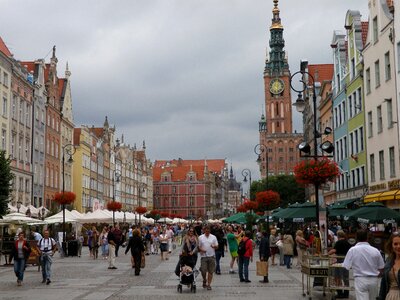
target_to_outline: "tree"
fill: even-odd
[[[294,175],[279,175],[277,176],[268,176],[268,186],[265,178],[261,181],[257,181],[253,182],[252,187],[252,193],[256,194],[263,191],[270,190],[277,192],[280,196],[281,201],[280,206],[285,208],[289,203],[293,203],[297,202],[301,203],[305,201],[305,192],[304,187],[298,184],[295,179]]]
[[[11,159],[6,157],[6,153],[4,150],[0,150],[0,216],[7,214],[8,206],[8,204],[10,200],[10,195],[12,191],[12,181],[14,177],[13,173],[12,175],[10,164],[11,164]]]

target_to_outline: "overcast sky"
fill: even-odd
[[[130,0],[108,1],[0,0],[0,35],[17,60],[32,60],[44,57],[48,63],[53,45],[57,47],[59,77],[63,77],[67,60],[71,73],[74,118],[76,126],[83,124],[101,126],[107,114],[110,124],[116,125],[118,135],[124,134],[126,143],[140,145],[146,140],[148,158],[152,160],[181,158],[185,159],[224,158],[232,165],[237,178],[242,180],[241,169],[251,168],[253,180],[260,177],[253,148],[258,142],[258,122],[261,115],[264,101],[263,74],[272,15],[273,0]],[[298,70],[300,60],[306,58],[310,64],[321,63],[331,63],[331,51],[330,44],[334,30],[344,30],[345,15],[348,9],[360,10],[363,20],[368,20],[367,0],[281,0],[279,4],[284,31],[285,47],[292,74]],[[294,112],[294,128],[303,131],[299,114]]]

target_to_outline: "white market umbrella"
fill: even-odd
[[[111,213],[107,210],[103,210],[99,209],[90,214],[89,213],[84,216],[81,220],[82,223],[111,223],[112,221],[112,211]]]
[[[187,224],[189,222],[185,219],[181,218],[174,218],[173,221],[173,223],[176,223],[174,224],[179,223],[183,223]]]
[[[4,223],[13,224],[25,224],[44,223],[39,220],[26,216],[25,214],[16,212],[17,213],[11,213],[7,215],[3,216],[3,219],[0,219],[0,222]]]
[[[74,209],[74,210],[71,211],[72,214],[78,219],[83,218],[85,215]]]
[[[160,223],[164,223],[171,224],[173,223],[173,220],[167,217],[163,218],[161,218],[156,222]]]
[[[54,219],[55,223],[57,223],[61,220],[62,223],[63,221],[63,212],[62,210],[56,214],[49,217],[44,220],[49,221],[53,221]],[[67,219],[74,221],[72,222],[77,222],[81,219],[79,218],[77,218],[73,213],[66,209],[65,210],[65,219],[69,218]]]

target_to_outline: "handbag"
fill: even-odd
[[[256,264],[256,275],[259,276],[267,276],[268,274],[268,262],[264,261],[257,261]]]
[[[276,243],[277,248],[278,247],[282,247],[283,245],[283,244],[282,240],[278,240]]]

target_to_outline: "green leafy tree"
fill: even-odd
[[[281,207],[286,207],[288,204],[297,202],[301,203],[305,201],[305,192],[304,187],[300,186],[296,181],[294,175],[279,175],[277,176],[268,176],[268,186],[265,178],[264,180],[258,181],[253,182],[251,188],[251,193],[256,194],[263,191],[270,190],[277,192],[280,196],[281,203],[280,204]]]
[[[9,200],[10,202],[10,197],[12,190],[12,180],[14,177],[13,173],[12,175],[10,164],[11,164],[11,159],[7,157],[6,158],[6,153],[4,150],[0,150],[0,216],[7,214],[8,206]]]

